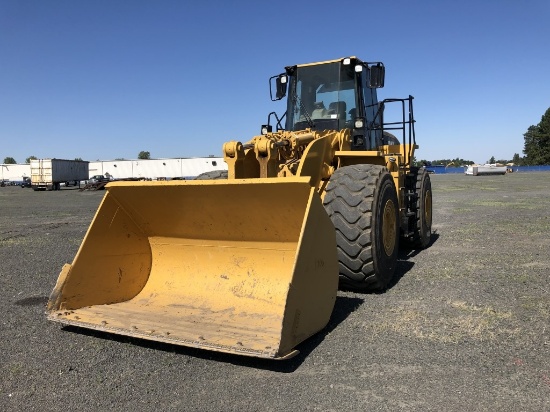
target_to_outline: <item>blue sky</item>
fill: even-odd
[[[79,0],[0,0],[0,162],[8,155],[23,163],[28,156],[91,160],[134,159],[141,150],[150,151],[152,158],[220,156],[223,142],[230,140],[246,141],[258,134],[270,111],[284,112],[284,106],[270,102],[268,80],[288,65],[333,59],[353,55],[368,61],[383,61],[386,66],[386,88],[379,90],[379,98],[415,96],[416,139],[420,147],[416,158],[429,160],[459,157],[481,163],[494,156],[498,159],[511,159],[515,152],[522,155],[523,135],[530,125],[537,124],[550,105],[550,4],[549,0],[451,1],[257,1]]]

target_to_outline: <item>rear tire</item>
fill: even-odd
[[[399,206],[395,187],[392,176],[384,166],[364,164],[344,167],[335,171],[328,184],[324,200],[324,206],[335,227],[339,262],[340,285],[345,288],[367,291],[383,291],[393,277],[397,263],[399,232]]]
[[[425,248],[431,243],[432,223],[432,199],[431,182],[429,174],[425,168],[412,168],[410,172],[410,178],[414,186],[415,196],[410,208],[414,215],[411,229],[413,234],[412,237],[412,246],[421,249]]]
[[[227,179],[228,177],[228,172],[225,170],[215,170],[217,171],[212,171],[203,173],[197,176],[194,180],[214,180]]]

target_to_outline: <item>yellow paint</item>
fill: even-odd
[[[281,179],[258,179],[223,181],[123,182],[109,184],[104,199],[72,264],[64,268],[48,304],[48,319],[68,324],[187,346],[268,358],[283,358],[293,354],[295,346],[324,327],[328,321],[335,302],[338,280],[335,232],[315,189],[310,186],[308,177]]]

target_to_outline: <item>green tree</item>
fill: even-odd
[[[523,165],[523,158],[517,153],[515,153],[512,159],[512,163],[514,163],[514,165]]]
[[[29,164],[30,162],[30,160],[37,160],[37,157],[32,155],[30,156],[26,159],[26,163]]]
[[[524,136],[524,148],[523,153],[525,154],[524,161],[526,165],[550,165],[550,107],[542,117],[540,122],[536,125],[530,125]]]
[[[5,164],[17,164],[16,160],[12,157],[6,157],[5,156],[3,164],[4,163]]]
[[[83,161],[83,159],[79,157],[80,158],[76,158],[73,160],[78,161]]]
[[[148,151],[141,151],[138,155],[138,159],[150,159],[150,152]]]
[[[432,160],[431,163],[433,165],[446,165],[444,166],[450,165],[456,167],[460,167],[464,165],[470,164],[474,164],[474,162],[470,160],[466,160],[458,157],[457,158],[451,159],[444,159]]]
[[[491,164],[497,163],[496,162],[496,160],[494,156],[493,156],[489,159],[488,163]]]

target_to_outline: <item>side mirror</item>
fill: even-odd
[[[385,72],[385,68],[382,64],[378,63],[369,67],[369,88],[383,88],[384,86]]]
[[[276,100],[279,100],[286,96],[287,86],[288,77],[284,74],[280,74],[276,79]]]

